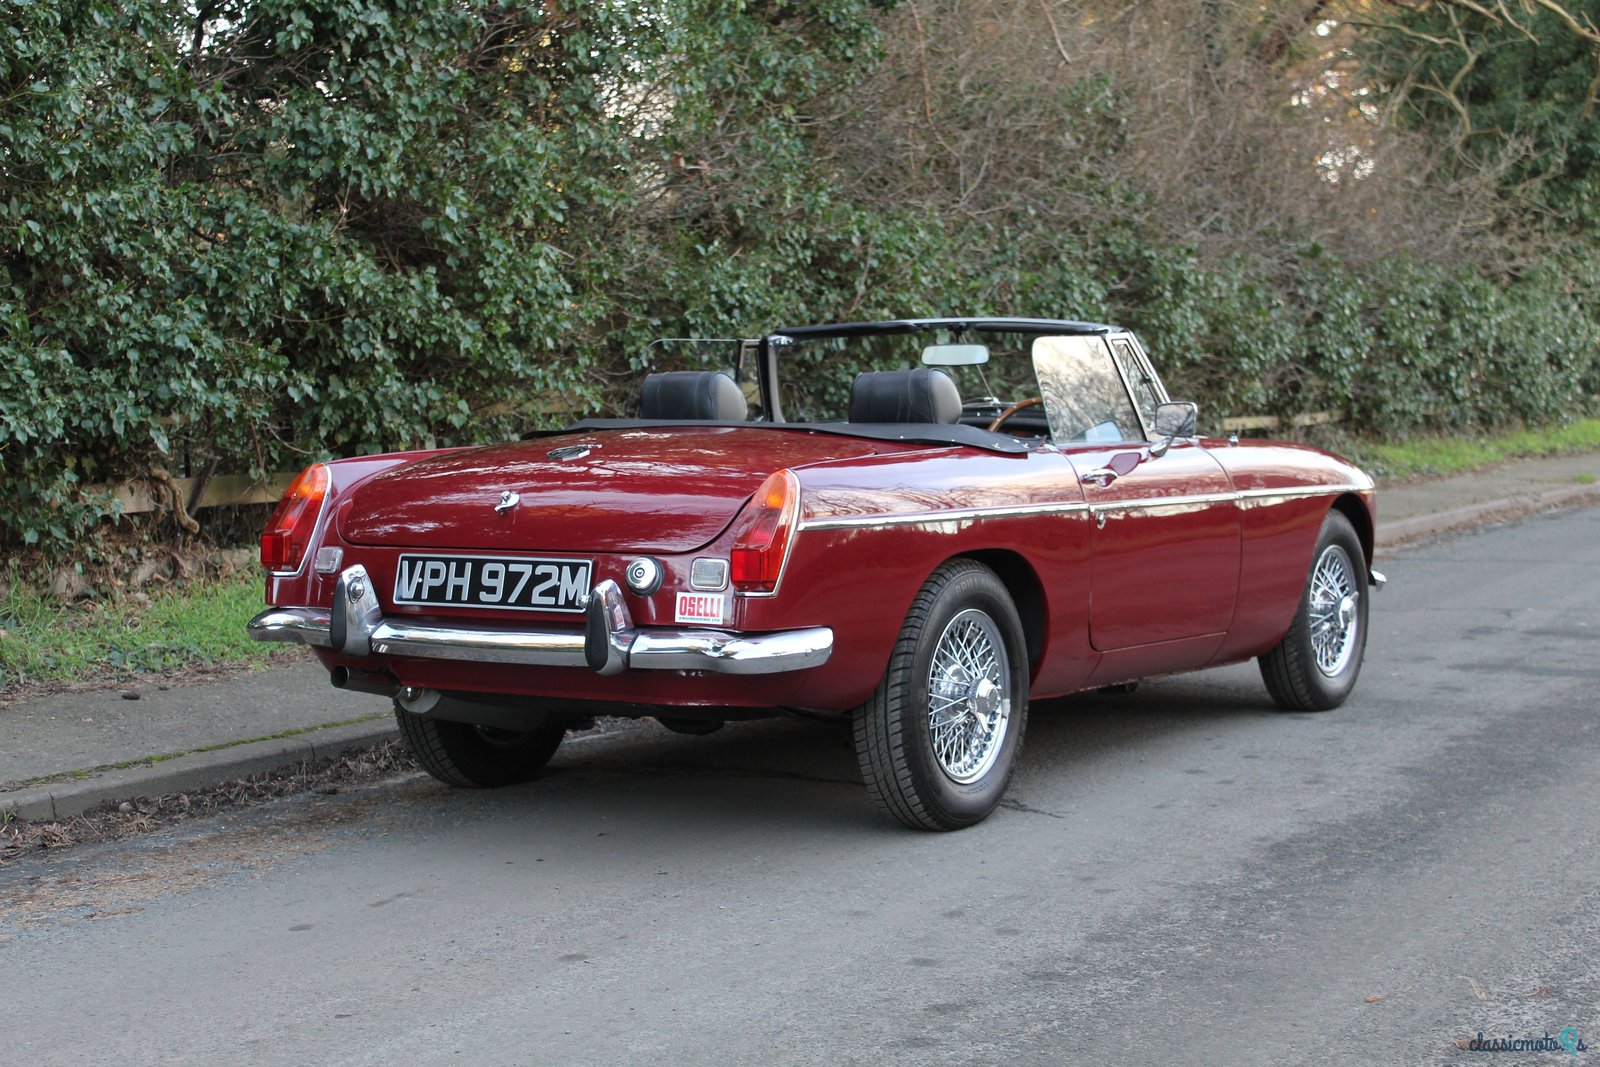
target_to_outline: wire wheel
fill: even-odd
[[[1011,716],[1011,669],[1002,634],[993,619],[980,609],[967,609],[956,614],[944,629],[935,646],[927,682],[928,725],[936,762],[945,775],[958,784],[972,783],[983,777],[993,766],[1002,749]]]
[[[952,559],[935,569],[913,600],[883,676],[873,694],[854,715],[853,728],[857,756],[868,791],[881,809],[909,827],[946,832],[973,825],[988,816],[999,804],[1016,767],[1026,731],[1029,684],[1027,642],[1020,616],[1006,586],[991,569],[972,559]]]
[[[1338,707],[1352,693],[1363,660],[1370,597],[1364,596],[1368,575],[1366,551],[1350,520],[1336,509],[1325,515],[1292,621],[1279,643],[1260,657],[1261,676],[1279,709],[1293,711],[1318,711]]]
[[[1341,545],[1331,544],[1323,551],[1314,568],[1309,593],[1309,634],[1317,668],[1327,678],[1337,677],[1347,668],[1358,645],[1358,629],[1360,622],[1358,607],[1361,594],[1350,558]]]

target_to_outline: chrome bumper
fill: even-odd
[[[583,632],[502,629],[485,626],[436,626],[384,618],[365,568],[357,564],[343,571],[336,583],[332,609],[272,608],[257,615],[246,627],[252,639],[269,642],[298,642],[361,658],[373,654],[538,666],[588,667],[607,676],[628,669],[687,670],[746,675],[776,673],[810,668],[825,663],[831,655],[834,634],[826,626],[751,635],[717,630],[635,629],[618,585],[609,579],[598,583],[589,596]]]

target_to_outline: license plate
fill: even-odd
[[[442,556],[404,554],[399,559],[393,599],[396,604],[569,612],[581,611],[590,589],[592,561],[584,559],[553,559],[518,557]]]

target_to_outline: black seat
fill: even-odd
[[[675,371],[649,374],[644,378],[639,418],[650,420],[686,420],[745,421],[748,416],[748,404],[740,388],[727,374],[720,372]]]
[[[910,370],[892,371],[870,371],[859,374],[852,385],[848,421],[854,423],[956,423],[962,413],[962,401],[955,382],[943,371],[923,367]]]

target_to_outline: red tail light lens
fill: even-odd
[[[330,481],[328,468],[321,463],[306,468],[291,484],[277,506],[261,536],[261,562],[268,570],[279,572],[297,572],[305,556],[328,490]]]
[[[730,575],[734,590],[745,593],[762,593],[775,591],[790,546],[797,515],[800,492],[798,480],[791,470],[783,469],[769,476],[762,484],[749,504],[736,532],[730,558]]]

